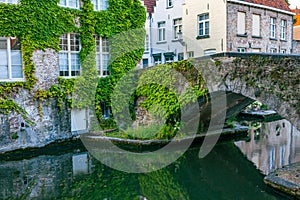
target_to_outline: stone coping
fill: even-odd
[[[189,136],[180,138],[172,139],[160,139],[162,140],[156,139],[144,140],[120,138],[105,136],[104,137],[103,132],[95,133],[96,132],[92,133],[80,135],[80,137],[83,137],[87,139],[101,141],[110,141],[117,144],[132,145],[137,146],[135,145],[150,146],[161,145],[165,145],[171,142],[171,141],[175,141],[179,143],[182,142],[191,141],[189,140],[194,140],[194,142],[201,142],[206,136],[211,137],[213,137],[218,136],[218,132],[213,132],[198,134],[195,136]],[[248,130],[248,126],[237,126],[234,128],[227,128],[223,129],[220,138],[222,140],[232,139],[237,136],[245,136],[245,134]]]
[[[268,185],[274,188],[279,191],[295,197],[300,200],[300,162],[299,162],[284,167],[280,169],[278,169],[268,175],[264,178],[264,182]]]

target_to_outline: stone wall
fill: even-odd
[[[8,115],[0,114],[0,153],[3,152],[10,151],[22,148],[35,147],[42,147],[57,140],[61,140],[70,138],[74,136],[71,132],[71,128],[70,109],[64,107],[61,113],[57,106],[56,99],[51,99],[40,102],[34,101],[33,96],[34,92],[39,89],[46,90],[50,88],[52,84],[57,84],[57,78],[59,74],[58,61],[58,54],[53,50],[47,48],[44,52],[39,50],[35,51],[32,58],[36,69],[35,76],[38,80],[32,92],[24,89],[18,93],[14,93],[11,97],[16,103],[26,110],[29,120],[35,124],[28,124],[21,116],[14,112],[12,112]],[[42,104],[42,108],[40,112],[38,108],[40,104]]]
[[[300,54],[300,40],[293,40],[293,54]]]
[[[261,52],[270,52],[270,48],[276,48],[279,54],[284,48],[286,51],[286,53],[291,53],[292,49],[293,16],[286,14],[277,12],[270,10],[252,7],[246,6],[245,5],[228,2],[227,11],[227,51],[237,52],[237,48],[241,47],[246,48],[246,52],[252,52],[253,49],[257,49],[259,48]],[[247,35],[243,36],[237,36],[237,19],[238,11],[246,13],[246,31]],[[252,14],[256,14],[260,15],[261,24],[260,25],[260,29],[261,37],[252,37]],[[286,40],[280,40],[280,27],[281,19],[287,20],[287,33]],[[270,17],[276,18],[276,39],[270,39]]]

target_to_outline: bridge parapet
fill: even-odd
[[[207,82],[207,86],[211,92],[221,90],[230,91],[259,101],[265,104],[270,108],[278,112],[281,116],[290,120],[300,131],[300,55],[280,54],[245,53],[221,53],[215,55],[196,58],[193,62],[194,66],[199,70],[201,70]]]

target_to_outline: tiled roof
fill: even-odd
[[[285,1],[286,0],[241,0],[243,1],[256,4],[262,5],[275,8],[282,10],[289,11],[291,11],[289,7]]]
[[[300,24],[300,11],[298,10],[297,12],[296,9],[292,9],[292,12],[297,14],[294,16],[294,18],[296,21],[296,23],[294,23],[294,26],[299,26]]]
[[[156,0],[144,0],[144,4],[146,7],[147,14],[148,12],[151,16],[151,12],[152,14],[154,12],[154,8],[156,5]]]

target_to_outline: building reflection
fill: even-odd
[[[253,162],[260,171],[264,174],[268,174],[276,169],[280,168],[286,165],[300,161],[300,133],[289,121],[285,120],[277,120],[279,121],[267,122],[250,122],[249,136],[249,140],[245,141],[239,141],[234,143],[248,159]]]

